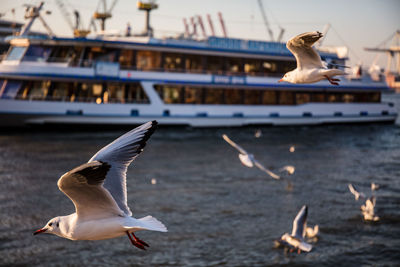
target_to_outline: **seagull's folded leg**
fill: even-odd
[[[336,82],[338,81],[334,81],[338,79],[331,79],[329,76],[325,75],[325,78],[333,85],[338,85],[340,84]]]
[[[135,236],[134,233],[130,233],[127,231],[126,233],[128,236],[132,244],[133,245],[143,250],[146,250],[145,246],[149,247],[149,245],[145,242]]]

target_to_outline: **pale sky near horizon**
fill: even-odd
[[[381,44],[391,45],[391,41],[387,40],[396,30],[400,30],[400,0],[274,0],[263,0],[264,8],[268,20],[275,37],[279,34],[279,25],[286,30],[281,41],[286,41],[297,34],[308,31],[323,30],[328,23],[332,26],[327,33],[324,45],[348,46],[349,50],[350,66],[362,61],[364,66],[369,65],[377,58],[379,65],[385,68],[387,57],[383,53],[379,56],[375,53],[364,51],[363,47],[375,47]],[[201,15],[205,24],[206,31],[210,33],[205,15],[210,14],[213,20],[217,36],[222,36],[221,28],[218,20],[217,13],[222,12],[229,37],[270,41],[265,27],[257,0],[156,0],[160,7],[153,11],[151,17],[151,24],[157,37],[176,35],[184,31],[183,18],[189,18],[196,15]],[[118,0],[113,11],[113,17],[106,22],[106,29],[124,31],[128,21],[131,25],[133,33],[141,32],[144,27],[144,12],[138,11],[136,7],[136,0]],[[61,14],[55,0],[46,0],[44,10],[51,10],[53,14],[44,16],[46,21],[57,35],[67,36],[72,34],[64,18]],[[93,13],[97,8],[99,0],[63,0],[66,10],[72,15],[74,8],[80,11],[83,23],[87,26]],[[4,19],[15,19],[23,22],[24,9],[22,5],[26,3],[39,4],[40,0],[1,0],[0,13],[5,13]],[[44,30],[38,20],[34,25],[34,30]],[[16,10],[14,17],[11,12],[12,7]],[[111,5],[112,0],[107,0],[107,4]]]

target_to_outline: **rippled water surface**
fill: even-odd
[[[62,174],[87,160],[100,148],[121,135],[125,131],[87,131],[83,132],[41,131],[0,133],[0,264],[4,266],[20,265],[65,266],[254,266],[300,265],[319,266],[398,266],[400,261],[400,129],[398,125],[373,124],[369,125],[348,125],[309,127],[262,127],[262,137],[254,138],[255,127],[211,129],[159,128],[149,141],[143,153],[130,167],[128,173],[128,201],[136,218],[150,214],[162,221],[169,229],[168,233],[140,232],[136,235],[151,245],[149,251],[142,251],[132,246],[126,236],[102,241],[72,241],[49,235],[32,236],[32,232],[41,227],[52,217],[73,213],[73,203],[57,189],[57,180]],[[273,248],[273,240],[292,230],[292,220],[303,204],[309,205],[308,223],[320,225],[320,238],[310,253],[292,254]],[[220,137],[224,132],[250,152],[269,168],[275,170],[284,165],[294,165],[297,172],[291,177],[294,187],[292,191],[287,191],[285,183],[271,179],[259,170],[247,168],[240,164],[236,151]],[[360,212],[361,201],[357,202],[347,189],[347,184],[352,183],[368,194],[371,181],[382,186],[377,193],[377,213],[381,220],[376,223],[363,222]],[[296,149],[293,154],[288,151],[293,144]],[[152,177],[158,180],[156,185],[151,184]]]

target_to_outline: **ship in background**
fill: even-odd
[[[93,18],[101,21],[101,33],[90,38],[89,31],[78,27],[79,15],[74,30],[74,37],[56,37],[43,18],[39,19],[48,31],[48,36],[32,36],[28,34],[34,21],[41,16],[42,4],[28,7],[26,17],[30,19],[22,28],[19,35],[9,37],[10,49],[0,64],[0,126],[45,125],[49,124],[120,125],[140,124],[155,119],[161,124],[172,125],[187,125],[199,127],[258,125],[307,125],[333,123],[394,122],[397,116],[394,106],[381,100],[381,93],[390,90],[383,80],[375,81],[366,75],[351,75],[343,80],[340,86],[334,86],[325,81],[314,84],[278,84],[277,80],[286,72],[296,67],[295,59],[282,42],[274,41],[270,42],[228,38],[222,16],[218,15],[225,37],[206,36],[202,20],[192,21],[193,31],[189,32],[189,24],[182,36],[171,38],[155,38],[150,23],[150,12],[158,7],[154,2],[138,2],[138,8],[146,12],[146,28],[141,34],[133,35],[128,27],[124,34],[111,34],[105,30],[105,22],[110,16],[114,1],[111,8],[96,12]],[[345,65],[347,56],[343,49],[318,47],[321,57],[329,66],[338,68]],[[203,30],[203,38],[195,32],[196,26]],[[213,29],[213,21],[209,20],[210,28]]]

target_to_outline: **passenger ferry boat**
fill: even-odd
[[[277,83],[284,73],[296,67],[295,59],[283,43],[226,38],[211,36],[202,40],[178,38],[154,38],[150,36],[112,36],[82,37],[30,36],[25,34],[8,38],[11,46],[7,54],[0,64],[0,126],[58,124],[134,125],[156,119],[160,124],[177,125],[188,125],[196,127],[258,125],[297,125],[335,123],[378,122],[394,122],[397,114],[393,104],[381,102],[381,93],[389,89],[384,82],[375,82],[366,77],[354,80],[343,78],[339,87],[324,81],[313,84],[300,85]],[[320,52],[322,59],[331,64],[345,65],[346,57],[341,57],[336,53]]]

